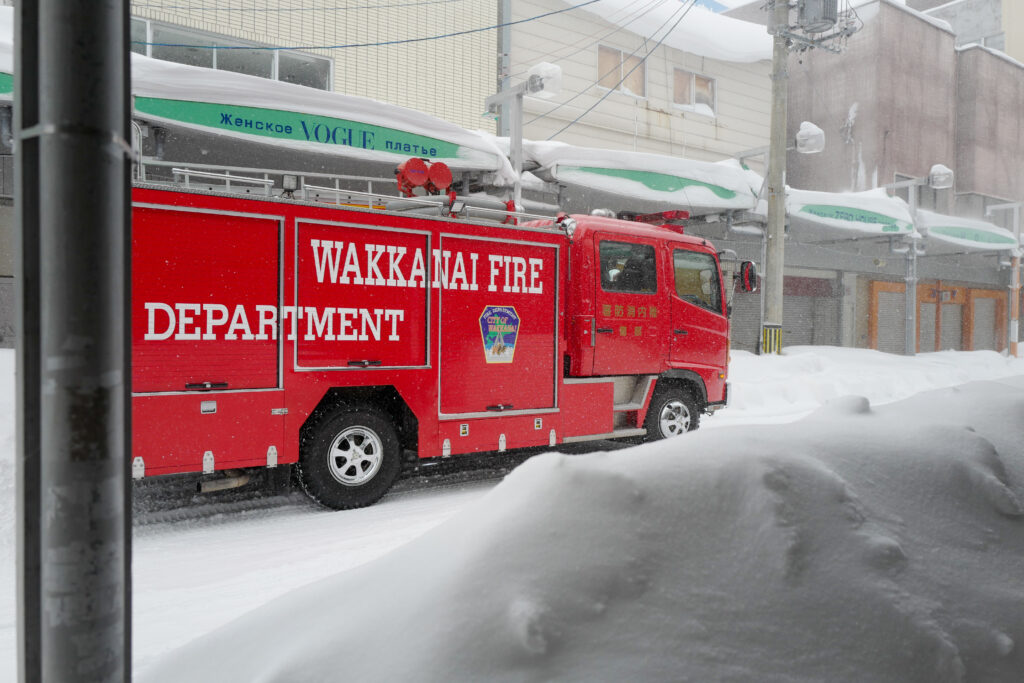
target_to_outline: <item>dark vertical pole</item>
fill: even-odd
[[[15,209],[18,228],[15,233],[17,259],[15,265],[17,337],[16,350],[17,431],[17,513],[19,676],[21,683],[41,681],[40,653],[41,637],[40,558],[40,524],[41,520],[39,466],[40,365],[39,350],[39,240],[38,229],[40,200],[38,191],[39,151],[37,138],[15,139]],[[34,2],[18,2],[15,6],[14,128],[17,136],[23,129],[35,128],[39,123],[38,72],[38,4]]]
[[[19,20],[21,68],[17,97],[35,103],[34,116],[19,101],[19,155],[22,173],[17,200],[21,214],[23,294],[19,332],[21,427],[22,582],[26,589],[19,611],[24,629],[21,676],[23,681],[130,681],[130,534],[128,310],[129,208],[129,108],[128,15],[125,0],[40,0],[26,3]]]

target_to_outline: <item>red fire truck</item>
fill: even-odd
[[[132,310],[133,474],[136,478],[175,473],[201,473],[227,487],[251,469],[294,464],[303,489],[323,506],[339,509],[370,505],[396,481],[406,457],[430,458],[621,437],[667,438],[696,428],[701,414],[725,406],[729,319],[719,259],[712,245],[675,227],[584,215],[514,224],[503,212],[488,220],[472,210],[473,201],[447,197],[365,201],[366,206],[331,205],[284,196],[260,198],[140,184],[133,193]],[[753,287],[752,264],[743,263],[740,280]]]

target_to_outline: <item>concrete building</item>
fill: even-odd
[[[955,186],[947,191],[918,187],[918,206],[945,214],[988,221],[1010,229],[1012,213],[1003,211],[987,215],[989,206],[1024,200],[1024,182],[1018,171],[1024,158],[1020,129],[1020,112],[1024,110],[1024,66],[1001,51],[971,41],[997,42],[1003,6],[998,1],[962,0],[946,3],[874,1],[856,8],[864,24],[839,55],[817,50],[789,55],[789,130],[792,135],[803,120],[813,121],[826,132],[826,148],[820,155],[788,157],[787,183],[793,187],[838,192],[859,191],[926,176],[933,164],[944,164],[955,171]],[[976,251],[929,253],[918,258],[917,333],[918,350],[1005,348],[1009,274],[1006,256]],[[898,246],[873,245],[873,258],[866,264],[860,257],[870,251],[865,243],[853,247],[831,246],[830,268],[809,268],[821,258],[820,249],[791,237],[787,241],[787,281],[792,273],[832,281],[845,317],[838,332],[842,343],[902,352],[906,261]],[[748,6],[739,13],[752,20],[754,7]],[[789,320],[790,297],[786,298],[784,313]],[[915,3],[929,12],[914,11]],[[896,193],[909,199],[906,189]],[[807,324],[806,318],[791,325]]]

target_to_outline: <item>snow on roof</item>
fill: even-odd
[[[831,193],[787,188],[787,212],[791,218],[807,221],[813,224],[869,236],[910,235],[914,232],[913,220],[908,207],[901,199],[888,196],[884,189],[876,189],[863,192]]]
[[[858,395],[839,398],[798,423],[711,430],[632,449],[585,455],[543,454],[516,468],[501,484],[418,538],[376,560],[292,591],[169,654],[137,678],[145,683],[223,681],[301,682],[334,680],[375,681],[721,681],[902,681],[1019,680],[1024,620],[1019,586],[1024,585],[1024,454],[1024,379],[1019,377],[938,390],[879,408]],[[909,359],[887,355],[896,374]],[[823,363],[813,355],[796,363]],[[793,389],[787,382],[774,398]]]
[[[694,6],[685,16],[674,30],[668,35],[663,44],[685,52],[723,61],[746,63],[772,59],[772,40],[763,26],[721,15],[701,6]],[[681,8],[682,2],[661,3],[642,16],[636,18],[636,0],[604,0],[598,4],[581,7],[581,10],[596,15],[612,24],[625,27],[630,31],[646,38],[660,38],[666,29],[679,19],[675,12]]]
[[[510,183],[514,177],[507,159],[493,143],[477,134],[422,112],[362,97],[342,94],[241,74],[178,64],[132,54],[133,90],[137,115],[144,118],[169,121],[232,135],[249,137],[260,132],[259,125],[270,123],[292,127],[289,137],[260,136],[261,142],[373,160],[401,161],[411,156],[429,157],[444,161],[457,168],[496,171],[504,182]],[[218,105],[208,111],[199,108],[206,103]],[[365,124],[358,131],[349,123]]]
[[[971,50],[979,50],[987,53],[1001,60],[1011,64],[1019,68],[1024,68],[1024,63],[1012,57],[1005,52],[977,43],[972,43],[960,46],[955,48],[957,52],[965,52]]]
[[[934,253],[945,251],[1013,251],[1021,247],[1011,231],[982,220],[943,215],[925,210],[917,210],[917,225],[925,236],[927,251]]]
[[[956,34],[954,30],[949,22],[930,15],[924,12],[906,6],[905,0],[877,0],[877,2],[883,3],[910,14],[948,33]]]
[[[655,154],[581,147],[558,142],[524,141],[524,155],[539,166],[534,173],[544,179],[583,186],[616,195],[686,207],[694,211],[712,212],[753,208],[756,194],[749,185],[746,173],[740,167]]]

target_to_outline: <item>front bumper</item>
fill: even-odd
[[[725,383],[723,400],[719,402],[709,403],[706,405],[705,412],[710,415],[719,410],[728,406],[730,402],[730,391],[729,382]]]

